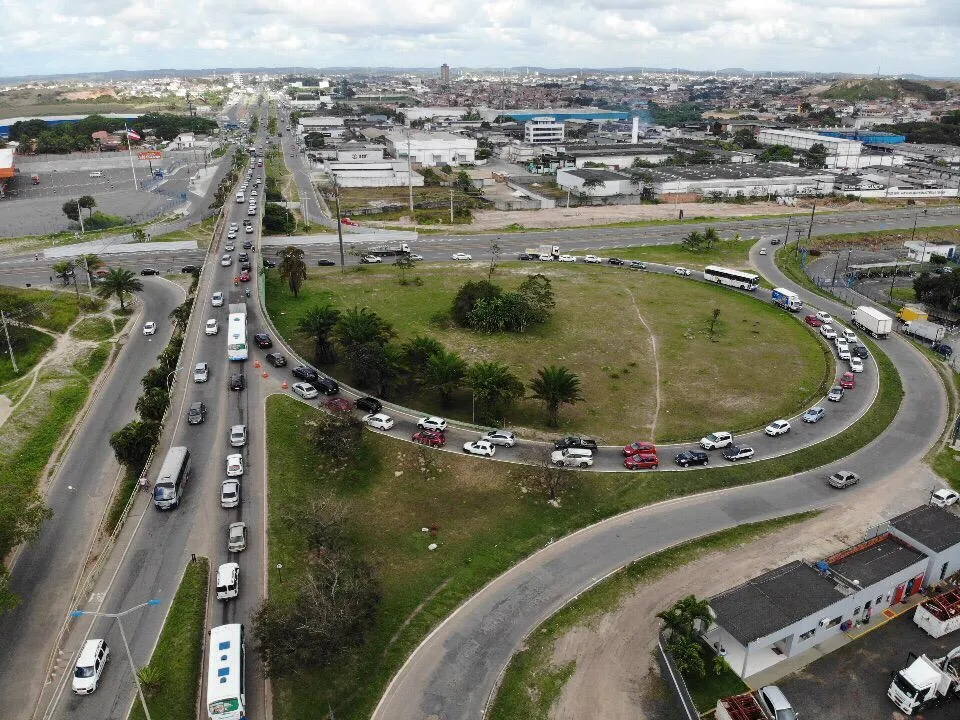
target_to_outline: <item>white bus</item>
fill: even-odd
[[[209,635],[209,650],[207,680],[207,712],[210,720],[242,720],[245,716],[245,669],[244,626],[240,624],[229,624],[211,628]]]
[[[731,269],[718,266],[707,266],[703,272],[704,280],[730,286],[749,291],[755,291],[758,287],[760,279],[758,275],[751,273]]]
[[[244,304],[231,304],[229,308],[227,342],[228,359],[232,361],[242,361],[248,359],[248,350],[245,319],[246,315],[246,309]]]
[[[185,486],[191,474],[190,454],[188,448],[181,446],[175,446],[170,448],[164,460],[153,489],[153,498],[156,507],[161,510],[175,509],[179,506]]]

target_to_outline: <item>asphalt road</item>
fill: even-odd
[[[163,321],[174,307],[183,301],[183,290],[177,286],[160,278],[147,278],[141,295],[145,317],[161,321],[156,336],[142,336],[140,315],[135,317],[127,339],[103,385],[95,394],[85,421],[65,455],[50,485],[47,502],[55,515],[43,525],[39,539],[23,547],[12,573],[11,587],[22,599],[17,608],[0,617],[0,647],[4,648],[5,662],[0,664],[0,681],[5,689],[0,695],[0,718],[29,718],[44,680],[51,651],[84,565],[85,558],[120,471],[107,440],[111,434],[134,417],[140,378],[155,364],[157,355],[165,346],[171,333],[170,324]]]
[[[882,345],[901,373],[905,394],[900,411],[889,428],[865,448],[838,462],[817,470],[756,485],[680,499],[634,510],[560,539],[501,575],[464,603],[423,641],[392,681],[373,716],[377,720],[421,720],[426,717],[461,719],[482,717],[502,671],[527,634],[566,603],[605,576],[636,559],[680,542],[740,524],[821,507],[840,501],[855,502],[856,494],[870,492],[873,482],[914,462],[937,440],[945,422],[947,405],[938,375],[923,356],[900,338],[890,337]],[[858,471],[865,480],[840,495],[825,484],[824,476],[842,467]],[[808,308],[824,309],[837,317],[847,317],[850,309],[796,288]],[[753,256],[762,273],[776,285],[792,287],[774,266],[772,256]]]

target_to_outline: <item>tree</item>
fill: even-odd
[[[455,323],[462,327],[469,327],[469,316],[479,300],[493,298],[499,296],[502,292],[501,288],[487,280],[468,282],[461,286],[454,299],[451,313]]]
[[[407,285],[407,272],[414,268],[415,263],[409,254],[403,253],[397,257],[393,264],[397,268],[399,277],[398,283],[402,286]]]
[[[71,220],[75,222],[79,221],[80,215],[80,208],[76,199],[64,201],[62,208],[62,212]]]
[[[78,203],[81,208],[88,210],[88,217],[92,216],[93,210],[97,205],[97,203],[94,197],[89,195],[84,195],[79,198]]]
[[[416,382],[424,383],[427,363],[431,356],[445,351],[442,344],[433,337],[418,335],[404,343],[401,348],[405,365],[409,369],[412,379]]]
[[[96,294],[103,299],[108,299],[116,295],[120,303],[122,312],[125,308],[125,298],[132,293],[142,291],[143,285],[139,278],[131,271],[121,268],[114,268],[109,270],[96,290]]]
[[[373,311],[366,307],[360,308],[356,306],[342,314],[334,329],[334,337],[340,346],[345,349],[370,343],[381,346],[386,345],[396,334],[392,326]]]
[[[666,641],[666,649],[670,654],[678,670],[685,678],[703,678],[706,674],[706,667],[704,659],[702,644],[698,641],[682,635],[673,635]]]
[[[186,328],[191,313],[193,302],[192,300],[188,300],[179,305],[170,312],[169,317],[175,329],[183,332]]]
[[[440,350],[429,357],[423,373],[426,384],[437,389],[440,395],[442,406],[447,407],[451,401],[453,393],[462,386],[469,365],[463,358],[453,351]]]
[[[588,195],[592,196],[595,189],[604,188],[606,182],[599,178],[591,177],[583,182],[582,186],[586,193]]]
[[[721,239],[717,231],[714,227],[709,227],[703,232],[702,240],[708,251],[713,249],[715,245],[719,244]]]
[[[90,253],[92,254],[84,254],[79,256],[76,261],[76,267],[80,267],[84,268],[89,280],[92,284],[93,275],[95,271],[105,266],[105,262],[99,255]]]
[[[139,243],[147,241],[147,235],[143,228],[137,227],[132,234],[134,241]]]
[[[293,232],[296,228],[296,221],[294,215],[285,207],[275,202],[267,202],[264,207],[264,213],[262,222],[264,231],[269,234],[288,234]],[[271,194],[269,186],[265,191],[269,196]],[[268,187],[270,183],[268,179]]]
[[[720,316],[721,312],[721,308],[713,308],[712,315],[710,323],[710,327],[709,331],[712,338],[714,336],[715,328],[717,322]]]
[[[459,191],[467,194],[471,194],[475,192],[475,187],[469,174],[464,170],[460,170],[457,174],[456,178],[453,183],[453,187]]]
[[[340,311],[334,307],[327,301],[310,309],[298,323],[298,331],[310,338],[313,338],[315,343],[314,352],[314,359],[318,365],[327,365],[333,363],[336,359],[336,355],[332,340],[333,331],[340,318]]]
[[[553,464],[540,453],[531,454],[526,459],[521,474],[523,484],[532,486],[544,493],[550,503],[556,505],[562,492],[568,485],[573,478],[574,474]]]
[[[525,388],[522,380],[511,372],[505,364],[494,361],[482,361],[472,364],[466,373],[466,380],[473,393],[473,399],[476,416],[482,422],[493,423],[501,420],[510,407],[524,396]]]
[[[703,234],[696,230],[692,231],[682,240],[681,244],[688,250],[694,252],[698,252],[702,249],[704,242],[704,238]]]
[[[578,376],[565,367],[561,366],[550,365],[537,371],[537,376],[530,381],[529,387],[532,392],[532,397],[543,402],[547,409],[549,425],[556,427],[559,423],[559,415],[560,407],[565,404],[573,404],[584,399],[580,393],[581,381]]]
[[[61,279],[64,286],[68,285],[74,272],[74,265],[72,260],[62,260],[55,263],[52,267],[57,277]]]
[[[758,149],[762,146],[757,140],[753,132],[748,129],[742,129],[737,131],[733,135],[733,142],[743,149]]]
[[[690,595],[683,598],[667,609],[656,614],[662,620],[672,635],[681,635],[694,639],[708,630],[713,620],[713,615],[707,600],[698,600],[695,595]]]
[[[542,323],[548,320],[552,311],[555,307],[555,300],[550,279],[541,273],[537,273],[528,276],[518,287],[518,293],[523,296],[530,306],[534,317],[534,322]]]
[[[299,292],[303,283],[307,277],[307,270],[306,265],[303,260],[304,255],[303,250],[295,246],[288,246],[280,251],[281,262],[279,264],[277,269],[281,278],[288,283],[288,287],[295,297],[299,297]]]
[[[806,152],[802,164],[805,168],[820,169],[826,167],[827,155],[827,149],[823,143],[814,143]]]
[[[389,343],[382,344],[373,341],[354,344],[346,348],[344,353],[354,381],[359,386],[370,390],[382,397],[387,397],[398,384],[404,371],[403,352],[399,346]]]
[[[145,463],[151,449],[159,438],[160,430],[160,424],[156,420],[143,420],[133,421],[111,435],[110,442],[118,461],[125,466],[132,472],[139,472]]]
[[[169,396],[166,388],[149,388],[138,399],[135,407],[137,411],[144,420],[150,420],[159,422],[162,418],[169,404]]]

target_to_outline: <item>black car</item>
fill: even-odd
[[[850,345],[850,350],[852,354],[863,359],[869,358],[869,353],[866,347],[860,344]]]
[[[154,268],[143,268],[140,272],[140,276],[146,276],[159,275],[160,271]]]
[[[612,265],[621,266],[625,263],[622,259],[615,257],[610,257],[607,262]]]
[[[182,267],[181,272],[185,274],[190,273],[196,273],[200,271],[199,266],[193,265],[186,265]]]
[[[243,221],[243,225],[246,226],[250,226],[252,225],[252,221],[248,218],[245,218]]]
[[[199,424],[204,422],[206,414],[206,408],[203,402],[194,402],[189,407],[187,417],[188,424]]]
[[[595,440],[579,436],[568,436],[554,442],[554,446],[556,450],[560,450],[570,448],[585,449],[593,451],[597,451],[598,446]]]
[[[945,358],[950,358],[953,353],[953,348],[949,345],[941,343],[937,343],[932,346],[932,350],[940,355]]]
[[[251,271],[251,263],[249,262],[242,262],[240,265],[240,270],[243,271]]]
[[[326,258],[322,258],[317,261],[317,266],[334,266],[337,264],[333,260]]]
[[[355,401],[355,407],[360,410],[372,414],[378,413],[382,410],[383,406],[381,402],[375,398],[367,396],[359,398]]]
[[[340,389],[339,384],[331,378],[325,377],[321,377],[320,379],[311,383],[320,393],[330,396],[339,393]]]
[[[280,353],[271,353],[266,355],[266,359],[268,363],[275,367],[283,367],[287,365],[287,361],[284,355]]]
[[[528,261],[537,259],[536,257],[530,254],[526,253],[521,253],[518,255],[518,259],[522,261]]]
[[[312,368],[305,366],[298,366],[292,370],[293,377],[311,383],[318,381],[320,377],[318,372]]]
[[[707,453],[699,450],[687,450],[679,453],[675,456],[674,460],[676,464],[682,467],[687,467],[691,465],[704,465],[709,463],[709,457]]]
[[[264,349],[271,348],[273,345],[272,341],[269,335],[265,333],[258,333],[254,335],[254,340],[256,344],[259,348]]]
[[[243,373],[235,373],[230,376],[229,384],[231,390],[243,390],[245,386],[245,377]]]
[[[263,263],[263,264],[265,268],[275,268],[276,266],[276,262],[265,259],[264,258]]]
[[[244,240],[242,247],[246,250],[248,250],[252,248],[253,244],[251,241],[247,240],[245,242]]]
[[[245,252],[241,252],[238,257],[239,262],[245,262],[249,261],[249,255]]]

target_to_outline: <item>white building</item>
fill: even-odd
[[[607,197],[616,195],[639,194],[639,185],[633,183],[630,176],[602,169],[585,168],[581,169],[567,168],[557,170],[556,179],[557,185],[563,189],[594,197]]]
[[[326,107],[330,107],[334,104],[332,96],[327,95],[307,100],[293,100],[289,101],[289,105],[292,110],[301,110],[314,111]]]
[[[558,122],[551,116],[542,116],[533,118],[524,124],[524,138],[525,142],[533,144],[551,144],[562,143],[564,140],[564,123]]]
[[[326,116],[312,116],[310,117],[301,117],[298,123],[297,132],[301,137],[310,133],[319,133],[322,137],[334,140],[339,140],[343,138],[345,131],[344,120],[342,117]]]
[[[187,149],[195,147],[196,142],[194,133],[185,132],[178,135],[172,140],[168,146],[169,149]]]
[[[411,131],[398,132],[391,131],[384,134],[388,144],[387,148],[398,159],[405,159],[409,156],[412,162],[431,167],[445,165],[474,164],[477,144],[475,139],[450,133],[431,133]]]
[[[902,243],[907,250],[907,259],[919,262],[930,262],[932,256],[937,255],[951,259],[954,259],[957,255],[957,246],[952,244],[932,244],[913,240]]]
[[[825,136],[812,132],[797,130],[780,130],[764,128],[759,130],[757,138],[760,143],[767,145],[783,145],[801,151],[806,151],[816,144],[824,145],[827,153],[827,167],[854,170],[859,169],[861,165],[860,157],[863,145],[860,141]]]
[[[470,108],[460,107],[421,106],[401,109],[408,125],[411,121],[418,120],[444,122],[459,120],[470,112]]]
[[[655,198],[686,196],[691,200],[701,197],[735,197],[739,195],[746,197],[781,196],[786,197],[832,193],[836,176],[827,171],[806,169],[785,163],[734,163],[736,164],[675,166],[639,170],[640,177],[645,177],[644,188],[649,188]]]
[[[660,146],[619,144],[606,146],[586,147],[580,146],[572,147],[565,152],[573,159],[577,168],[582,168],[588,163],[601,164],[614,170],[630,167],[634,160],[638,158],[644,162],[653,165],[662,163],[678,151]]]

